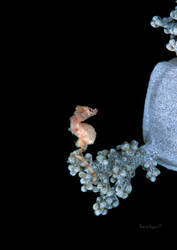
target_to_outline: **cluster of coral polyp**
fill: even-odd
[[[166,44],[166,48],[171,51],[174,51],[176,54],[177,56],[177,6],[175,6],[175,9],[170,12],[170,15],[171,16],[162,18],[158,16],[154,16],[152,19],[151,24],[154,28],[163,27],[164,29],[164,33],[169,34],[170,34],[170,39],[168,43]],[[176,2],[177,4],[177,1]]]
[[[79,149],[71,153],[68,159],[69,166],[68,167],[71,175],[75,176],[77,173],[80,178],[81,187],[81,191],[84,192],[91,191],[99,194],[93,207],[95,215],[107,215],[108,210],[118,206],[119,204],[119,198],[126,199],[132,190],[131,180],[135,175],[136,170],[138,166],[142,166],[145,171],[146,169],[146,177],[153,182],[155,181],[160,172],[156,167],[157,163],[151,155],[150,155],[141,147],[138,148],[138,142],[134,140],[129,143],[125,142],[114,149],[107,150],[103,150],[98,152],[95,160],[92,159],[92,155],[90,153],[86,153],[84,157],[95,174],[93,175],[88,168],[86,168],[84,163],[75,155],[80,155]]]

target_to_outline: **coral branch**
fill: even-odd
[[[165,28],[164,29],[164,33],[169,34],[170,34],[170,39],[168,43],[167,45],[166,43],[166,48],[171,51],[174,51],[176,54],[177,56],[177,6],[174,7],[176,8],[172,11],[171,12],[169,17],[162,18],[158,16],[154,16],[152,19],[151,23],[152,27],[156,28],[161,27]],[[177,1],[176,2],[177,4]]]

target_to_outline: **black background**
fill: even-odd
[[[50,25],[44,26],[48,32],[46,36],[47,49],[43,48],[42,54],[45,60],[50,57],[48,70],[43,72],[46,84],[42,88],[49,93],[43,96],[47,104],[52,105],[51,116],[50,126],[54,126],[50,131],[54,141],[50,147],[54,149],[53,156],[57,158],[50,163],[53,174],[45,183],[53,183],[46,193],[50,198],[50,202],[45,205],[54,212],[48,214],[48,219],[56,230],[54,235],[59,233],[82,238],[93,239],[99,234],[103,241],[106,236],[108,242],[113,236],[122,232],[157,232],[174,230],[175,224],[177,207],[176,203],[177,173],[160,166],[161,174],[154,184],[145,178],[145,173],[140,167],[137,171],[136,176],[132,179],[133,191],[126,200],[120,199],[119,207],[110,210],[106,216],[95,217],[92,207],[98,195],[91,192],[81,193],[79,178],[70,176],[67,166],[67,159],[69,155],[75,148],[76,137],[69,133],[69,119],[73,113],[76,105],[83,105],[98,109],[98,115],[87,121],[94,126],[97,132],[95,144],[88,147],[88,151],[95,156],[97,151],[112,148],[125,141],[137,140],[139,145],[143,145],[142,128],[142,123],[144,103],[150,75],[155,65],[161,61],[167,61],[173,58],[176,54],[167,50],[165,46],[169,39],[168,35],[164,34],[163,29],[155,29],[149,24],[154,14],[163,17],[168,16],[176,4],[171,1],[151,1],[128,1],[116,3],[87,3],[83,4],[69,3],[57,9],[58,13],[45,17],[50,21]]]

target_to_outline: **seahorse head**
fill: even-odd
[[[76,113],[78,113],[82,115],[83,117],[87,119],[88,118],[97,114],[98,110],[99,109],[94,108],[96,109],[89,108],[91,107],[83,106],[77,106],[76,109]]]

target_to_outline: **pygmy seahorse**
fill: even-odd
[[[93,144],[96,138],[96,132],[94,128],[90,125],[86,123],[81,123],[92,116],[96,115],[98,111],[97,109],[93,109],[86,106],[77,106],[75,110],[74,114],[70,119],[70,131],[75,135],[79,138],[78,139],[76,143],[76,146],[81,148],[82,152],[86,150],[88,145],[91,144]]]

